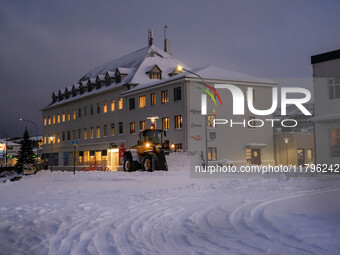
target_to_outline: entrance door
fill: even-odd
[[[117,149],[110,149],[108,150],[107,167],[109,167],[112,171],[116,171],[118,170],[119,160],[119,150]]]
[[[260,165],[261,163],[261,149],[251,149],[251,164]]]
[[[297,149],[297,156],[298,162],[298,166],[304,165],[305,163],[305,158],[304,153],[305,155],[304,151],[306,150],[302,149]]]

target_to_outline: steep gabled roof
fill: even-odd
[[[162,72],[166,74],[162,78],[168,78],[168,73],[171,73],[176,66],[181,65],[188,69],[189,67],[185,65],[178,60],[171,56],[154,45],[151,45],[124,56],[115,60],[109,62],[103,65],[92,70],[80,79],[83,80],[96,77],[98,75],[105,75],[108,73],[111,78],[115,75],[112,75],[118,70],[122,74],[126,74],[127,76],[124,80],[125,83],[132,83],[137,84],[151,81],[150,78],[146,73],[156,65],[160,68]]]

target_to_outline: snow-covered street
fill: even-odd
[[[221,179],[205,178],[195,179],[190,177],[188,168],[180,163],[170,165],[170,172],[77,172],[75,176],[70,172],[58,172],[42,171],[35,175],[22,177],[21,181],[0,183],[0,254],[6,254],[340,254],[340,202],[340,180],[308,178],[287,178],[273,179],[257,178]]]

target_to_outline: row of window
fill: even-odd
[[[181,87],[177,87],[173,89],[173,93],[174,97],[173,96],[174,101],[180,101],[182,98],[181,91]],[[164,90],[162,91],[161,92],[161,103],[164,104],[168,103],[169,101],[168,90]],[[144,94],[143,96],[139,96],[138,101],[139,108],[143,108],[146,107],[146,97]],[[131,110],[133,110],[137,107],[136,106],[135,98],[130,98],[129,101],[129,109]],[[156,105],[156,93],[151,93],[150,96],[150,105],[152,106]]]
[[[83,138],[85,140],[89,139],[93,139],[94,137],[99,138],[103,135],[104,137],[108,136],[108,130],[110,133],[111,137],[112,136],[116,134],[115,123],[111,123],[109,131],[108,128],[108,125],[103,125],[103,134],[101,133],[101,129],[99,125],[95,128],[91,126],[89,130],[87,128],[69,131],[64,131],[61,133],[54,134],[44,135],[44,144],[51,143],[51,142],[56,143],[60,143],[61,141],[80,140]],[[119,122],[118,125],[118,134],[123,134],[123,122]]]
[[[88,109],[86,105],[82,108],[74,109],[70,112],[49,116],[44,118],[44,126],[45,126],[62,122],[69,121],[70,121],[72,116],[72,120],[74,120],[78,118],[86,117],[88,113]],[[96,111],[96,115],[101,113],[101,107],[100,103],[96,103],[96,108],[94,108],[94,105],[90,105],[89,109],[89,113],[92,117]],[[123,102],[123,98],[119,98],[118,103],[118,110],[122,110],[124,105]],[[115,111],[116,106],[115,105],[115,100],[111,100],[110,104],[110,108],[111,112]],[[107,108],[109,107],[108,102],[104,102],[103,107],[103,113],[107,113],[109,109]]]
[[[174,129],[178,129],[182,128],[183,122],[183,120],[182,115],[176,115],[178,116],[174,116]],[[169,128],[169,117],[165,117],[161,119],[162,121],[162,129],[164,130],[168,130]],[[131,122],[130,125],[130,134],[132,134],[136,133],[136,124],[135,122]],[[139,124],[139,130],[145,130],[146,128],[146,121],[140,121]],[[155,122],[153,123],[152,124],[152,129],[156,129],[156,122]]]
[[[78,118],[86,117],[88,113],[87,111],[88,109],[86,105],[82,108],[74,109],[70,112],[49,116],[44,118],[44,126],[50,125],[67,121],[74,120]],[[103,102],[103,110],[102,108],[103,113],[107,113],[109,110],[109,106],[111,112],[115,111],[116,106],[115,104],[115,100],[111,100],[110,106],[108,102]],[[99,102],[94,109],[94,105],[90,105],[89,109],[89,113],[91,116],[95,114],[101,114],[101,106]],[[161,93],[161,104],[169,103],[168,90],[162,90]],[[178,101],[182,99],[181,92],[181,87],[175,87],[174,90],[174,101]],[[146,95],[139,97],[139,108],[143,108],[146,107]],[[156,105],[156,93],[150,93],[150,102],[151,106]],[[131,98],[129,101],[129,109],[131,110],[135,109],[135,98]],[[119,98],[118,103],[118,109],[121,110],[124,108],[123,98]]]
[[[109,132],[111,136],[116,135],[115,123],[111,123],[110,127],[109,125],[104,124],[102,131],[100,126],[95,127],[90,127],[89,131],[87,128],[75,130],[64,131],[60,133],[45,135],[44,138],[44,144],[56,143],[60,143],[62,141],[67,141],[84,139],[84,140],[96,138],[100,138],[102,136],[107,137]],[[178,115],[174,117],[174,129],[178,129],[182,128],[182,124],[183,120],[182,115]],[[169,130],[169,117],[164,117],[166,118],[162,118],[162,130]],[[136,126],[135,122],[130,122],[130,134],[134,134],[136,131]],[[146,121],[144,120],[139,122],[139,130],[146,130]],[[123,134],[123,122],[118,122],[118,134]],[[152,128],[156,129],[156,123],[154,123]]]

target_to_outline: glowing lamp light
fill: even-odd
[[[150,147],[150,143],[146,143],[146,148],[149,148]]]
[[[174,149],[175,147],[175,145],[173,144],[171,144],[171,149]]]
[[[182,72],[183,68],[180,64],[179,67],[178,65],[176,69],[178,70],[176,71]]]

